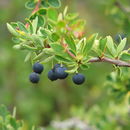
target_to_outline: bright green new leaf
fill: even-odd
[[[7,22],[7,27],[10,33],[14,35],[14,36],[18,36],[19,35],[17,31],[9,24]]]
[[[94,44],[96,38],[98,34],[93,34],[88,40],[87,38],[85,45],[83,49],[83,53],[84,55],[88,54],[91,50]]]
[[[122,41],[121,39],[121,41],[117,48],[117,56],[122,52],[125,47],[127,40],[125,37]]]
[[[79,16],[78,13],[70,13],[66,15],[65,18],[65,19],[70,20],[74,20],[75,19]]]
[[[50,8],[49,8],[47,12],[47,14],[48,18],[54,21],[57,21],[58,15],[57,10]]]
[[[116,53],[116,51],[115,46],[113,40],[111,36],[107,36],[107,46],[110,54],[115,57]]]
[[[99,49],[102,51],[100,52],[104,52],[105,48],[106,48],[107,38],[103,38],[105,39],[100,39],[99,44]]]

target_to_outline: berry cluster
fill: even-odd
[[[48,79],[52,81],[55,81],[59,79],[64,79],[68,77],[68,73],[66,72],[67,68],[66,67],[59,65],[61,64],[57,64],[52,68],[54,69],[51,69],[48,73]],[[40,79],[39,73],[40,74],[42,73],[44,69],[43,65],[39,63],[35,63],[33,66],[33,71],[35,71],[31,73],[29,77],[30,81],[33,83],[38,83]],[[75,74],[72,78],[73,82],[78,85],[83,84],[85,81],[85,76],[82,74],[76,73],[78,74]]]
[[[44,69],[43,65],[39,63],[35,63],[33,66],[33,71],[35,71],[31,73],[29,77],[30,81],[33,83],[38,83],[40,79],[40,75],[43,71]]]

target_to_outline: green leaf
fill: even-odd
[[[33,41],[36,47],[44,47],[43,40],[42,38],[36,35],[32,35],[31,38]]]
[[[61,4],[60,0],[48,0],[49,5],[53,7],[57,8],[61,6]]]
[[[25,58],[24,62],[28,62],[30,60],[32,52],[28,52],[28,53]]]
[[[111,55],[115,57],[116,53],[115,45],[114,44],[113,40],[111,36],[108,36],[107,39],[107,46],[109,51]]]
[[[4,105],[1,105],[0,108],[0,117],[1,115],[4,120],[5,120],[6,117],[9,113],[7,109]]]
[[[54,42],[58,41],[60,37],[59,36],[57,33],[52,33],[51,38]]]
[[[40,8],[37,13],[41,15],[42,15],[42,16],[47,14],[47,10],[43,8]]]
[[[20,43],[22,41],[18,38],[14,37],[12,37],[12,41],[15,43]]]
[[[53,60],[55,56],[51,56],[47,58],[40,62],[42,64],[48,63],[49,62]]]
[[[44,26],[45,22],[45,18],[43,16],[39,15],[38,18],[38,23],[37,27],[39,27]]]
[[[34,1],[30,0],[31,1],[27,1],[25,4],[25,6],[27,9],[31,9],[35,8],[36,3]]]
[[[64,51],[64,49],[61,45],[57,44],[52,44],[50,45],[53,50],[57,53],[60,53]]]
[[[68,10],[68,6],[66,6],[64,10],[63,15],[66,16]]]
[[[37,17],[33,20],[32,24],[33,28],[33,34],[36,34],[37,29],[38,25],[38,17]]]
[[[49,5],[47,1],[42,0],[41,3],[41,5],[45,8],[49,8]]]
[[[85,70],[89,68],[89,66],[85,64],[81,64],[81,66],[80,66],[82,70]]]
[[[107,38],[103,38],[105,39],[100,39],[99,44],[99,49],[102,51],[100,52],[104,52],[105,48],[106,48]]]
[[[78,66],[75,66],[74,68],[70,70],[69,70],[64,71],[71,74],[76,72],[78,68]]]
[[[120,58],[123,60],[127,60],[130,61],[130,53],[124,52],[121,56]]]
[[[58,16],[58,12],[54,9],[53,8],[49,8],[47,14],[49,19],[54,20],[52,21],[57,21]]]
[[[51,32],[47,29],[41,28],[38,30],[38,34],[45,39],[46,38],[51,35]]]
[[[66,15],[65,18],[66,19],[70,21],[71,20],[73,20],[77,18],[78,16],[78,14],[76,13],[70,13]]]
[[[7,27],[10,33],[14,35],[14,36],[18,36],[19,35],[17,31],[9,24],[7,22]]]
[[[127,40],[125,37],[122,41],[121,39],[121,41],[117,48],[117,56],[122,52],[125,47]]]
[[[68,59],[58,55],[55,56],[56,60],[57,60],[61,62],[66,62],[64,63],[68,62],[72,62],[72,61]]]
[[[94,44],[94,42],[98,34],[93,34],[86,42],[84,47],[83,52],[84,55],[88,54],[91,50]]]
[[[67,44],[69,45],[70,49],[72,49],[75,53],[76,51],[76,46],[74,41],[72,37],[73,36],[67,36],[66,34],[65,39]]]
[[[15,119],[11,117],[10,119],[10,123],[13,128],[16,129],[17,129],[17,123]]]
[[[19,22],[17,22],[18,26],[20,30],[20,31],[24,31],[24,32],[28,33],[28,31],[23,23]]]

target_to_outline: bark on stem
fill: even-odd
[[[130,67],[130,63],[120,60],[113,59],[104,57],[105,58],[100,58],[96,57],[89,60],[90,63],[99,62],[105,62],[116,65],[122,67]]]

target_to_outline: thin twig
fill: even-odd
[[[38,0],[38,1],[33,11],[32,10],[32,14],[36,13],[39,9],[41,2],[41,0]],[[29,27],[29,23],[26,23],[25,27],[26,26],[27,29]]]
[[[130,19],[129,12],[130,11],[126,10],[128,9],[123,6],[122,5],[118,0],[115,1],[115,6],[117,6],[128,18],[129,19]]]
[[[113,59],[104,57],[105,58],[100,58],[96,57],[89,60],[90,63],[99,62],[105,62],[116,65],[122,67],[130,67],[130,63],[120,60]]]

